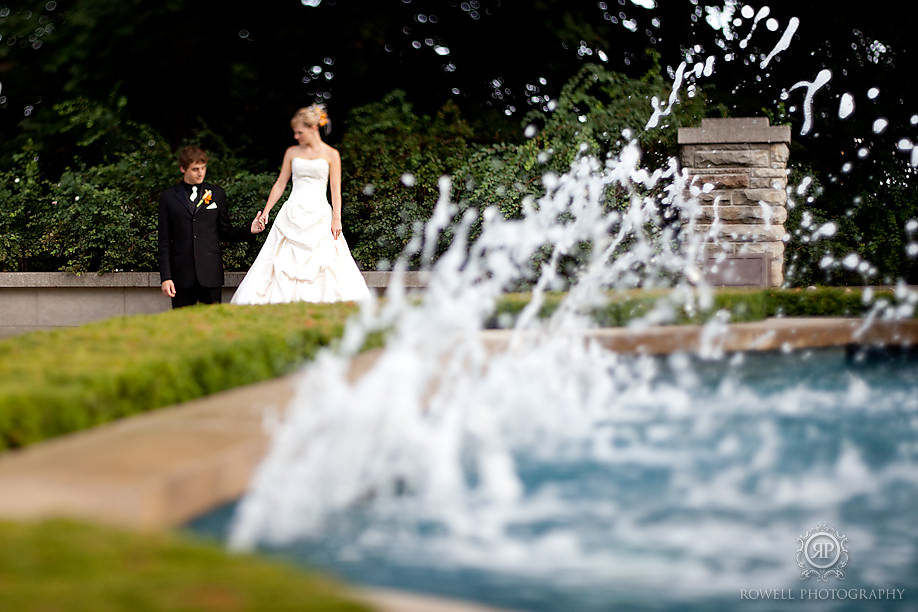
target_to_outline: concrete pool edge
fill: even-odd
[[[269,443],[264,424],[265,411],[284,409],[296,392],[297,374],[242,387],[0,455],[0,519],[29,519],[64,516],[137,529],[160,529],[176,527],[243,494]],[[805,349],[856,344],[918,346],[918,320],[874,321],[866,328],[862,319],[808,318],[783,318],[722,326],[713,332],[697,326],[665,326],[641,329],[617,328],[591,330],[587,335],[609,349],[624,353],[663,354],[676,351],[697,352],[701,346],[720,351]],[[412,600],[423,610],[459,610],[455,607],[435,608],[431,599],[389,592],[366,590],[361,593],[380,610],[408,610]],[[482,334],[487,345],[495,351],[508,344],[510,333],[491,329]],[[367,353],[353,360],[351,377],[359,377],[374,361],[376,353]]]

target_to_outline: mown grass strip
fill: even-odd
[[[289,612],[363,612],[370,609],[346,596],[344,585],[298,568],[255,556],[229,553],[221,546],[174,533],[137,533],[72,521],[54,520],[38,522],[0,522],[0,599],[4,610],[20,612],[43,612],[81,610],[96,612],[159,612],[164,610],[208,612]]]

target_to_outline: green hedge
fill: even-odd
[[[0,522],[0,599],[4,610],[19,612],[47,612],[73,610],[100,612],[159,612],[167,610],[178,612],[253,612],[267,610],[274,612],[365,612],[369,607],[348,599],[343,585],[286,564],[254,556],[230,553],[216,543],[207,543],[174,533],[136,533],[78,522],[56,520],[24,523]]]
[[[701,311],[688,312],[680,308],[675,310],[673,324],[698,324],[710,319],[714,312],[724,310],[730,313],[730,321],[734,323],[757,321],[772,317],[861,317],[869,311],[876,300],[885,299],[890,303],[896,303],[893,289],[874,289],[873,299],[865,305],[862,289],[840,287],[818,287],[806,289],[721,289],[715,291],[712,307]],[[598,325],[606,327],[624,326],[629,322],[650,312],[658,300],[667,295],[664,291],[636,291],[611,294],[608,303],[593,311],[591,315]],[[529,302],[530,296],[526,292],[505,295],[488,324],[492,327],[505,326],[511,323]],[[544,317],[550,316],[561,303],[565,294],[551,293],[546,295],[539,314]]]
[[[199,306],[157,314],[116,318],[79,327],[23,335],[0,341],[0,450],[14,448],[137,413],[185,401],[222,390],[286,374],[341,336],[346,319],[357,310],[353,304],[299,304],[239,307],[230,305]]]

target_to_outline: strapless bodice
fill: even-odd
[[[293,157],[291,170],[293,182],[293,190],[290,196],[307,197],[319,197],[324,201],[329,172],[328,162],[323,158],[310,159],[298,157]]]

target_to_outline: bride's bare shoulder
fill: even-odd
[[[329,161],[334,160],[340,160],[340,155],[337,149],[329,145],[323,143],[323,154]]]

